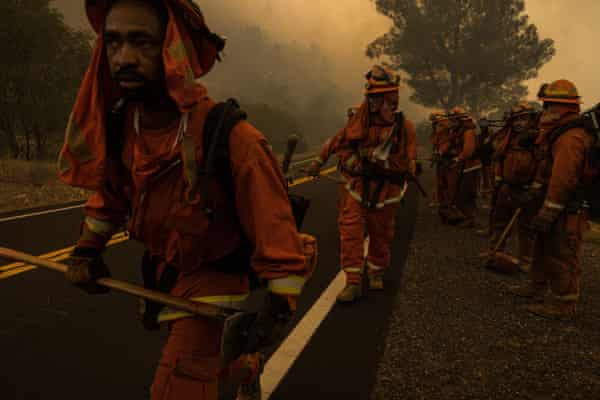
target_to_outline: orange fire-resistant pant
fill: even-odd
[[[220,392],[228,385],[235,388],[241,383],[248,383],[257,377],[260,369],[258,354],[243,356],[224,369],[220,365],[220,344],[222,329],[222,322],[202,317],[178,319],[169,324],[170,334],[163,348],[162,356],[155,374],[151,389],[151,400],[218,400]]]
[[[511,233],[516,229],[518,232],[518,258],[531,264],[533,256],[533,247],[535,238],[535,234],[530,227],[531,219],[533,218],[540,207],[544,199],[535,200],[527,204],[522,203],[518,192],[527,190],[528,189],[503,184],[497,189],[498,191],[495,205],[491,212],[491,224],[492,234],[490,242],[490,248],[494,248],[501,235],[518,209],[522,210],[517,222]],[[499,250],[504,250],[505,244]]]
[[[569,303],[577,301],[580,293],[581,258],[582,236],[587,226],[587,217],[584,212],[574,214],[563,214],[548,233],[538,234],[534,249],[534,258],[531,271],[531,278],[534,286],[541,289],[549,286],[557,300]]]
[[[441,205],[440,210],[442,213],[446,209],[455,206],[464,214],[466,218],[471,219],[475,217],[476,211],[477,187],[477,181],[479,178],[479,172],[477,171],[462,173],[460,167],[442,167],[440,173]]]
[[[338,226],[340,234],[341,250],[340,249],[341,267],[345,272],[348,284],[359,284],[365,267],[364,246],[365,236],[369,236],[368,254],[366,258],[368,273],[372,275],[382,275],[389,267],[391,260],[391,243],[394,237],[395,225],[395,216],[398,204],[391,204],[378,209],[367,209],[362,207],[358,201],[351,197],[345,189],[341,188],[339,194],[339,209]]]

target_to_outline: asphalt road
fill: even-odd
[[[0,398],[8,400],[58,399],[67,400],[119,398],[136,399],[148,398],[148,390],[166,332],[148,333],[137,320],[138,300],[124,295],[88,296],[68,285],[60,274],[38,269],[0,280],[0,361]],[[389,318],[398,287],[414,225],[417,200],[414,191],[410,191],[406,203],[398,213],[398,230],[394,244],[393,268],[386,277],[386,292],[371,294],[361,303],[351,307],[334,306],[271,399],[367,399],[374,382],[376,367],[387,331]],[[296,321],[302,317],[338,272],[338,242],[336,222],[336,185],[328,180],[323,179],[291,189],[310,198],[313,203],[306,220],[304,230],[318,236],[320,251],[319,268],[302,295]],[[35,254],[41,254],[71,246],[76,239],[83,209],[76,209],[12,221],[0,222],[0,245]],[[142,252],[141,246],[133,242],[126,242],[110,247],[105,258],[115,278],[141,283],[138,265]]]

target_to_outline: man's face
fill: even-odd
[[[395,114],[397,110],[399,102],[399,96],[398,92],[389,92],[379,95],[373,96],[370,101],[371,105],[371,112],[377,113],[382,120],[386,123],[393,124],[395,120]]]
[[[123,0],[116,3],[109,12],[105,25],[104,38],[107,56],[111,75],[119,85],[125,95],[139,100],[163,87],[163,76],[162,49],[164,37],[164,28],[157,10],[150,5],[140,0]]]
[[[528,127],[530,123],[530,115],[526,114],[518,117],[513,120],[512,127],[515,132],[524,132]]]

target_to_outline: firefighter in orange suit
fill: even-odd
[[[90,293],[104,292],[94,279],[110,275],[101,255],[113,233],[126,224],[132,238],[142,243],[147,249],[144,264],[153,266],[152,274],[160,287],[167,273],[173,278],[171,295],[234,308],[249,295],[249,283],[246,275],[233,274],[224,270],[224,261],[237,254],[245,236],[253,246],[248,262],[270,289],[268,306],[259,314],[260,318],[272,317],[284,323],[294,310],[307,273],[303,241],[297,231],[288,199],[284,176],[263,135],[247,122],[241,121],[232,129],[229,141],[229,154],[234,193],[228,192],[214,176],[209,183],[210,199],[217,209],[218,219],[199,206],[205,200],[203,192],[195,190],[194,166],[203,158],[202,139],[206,121],[215,104],[199,81],[212,67],[224,45],[224,40],[209,30],[198,7],[190,0],[87,0],[86,7],[90,23],[98,35],[92,59],[82,83],[67,127],[66,138],[59,160],[60,178],[64,183],[94,191],[85,206],[85,216],[80,237],[68,262],[67,279]],[[151,389],[151,400],[217,400],[220,383],[231,373],[230,366],[221,367],[220,350],[222,323],[208,318],[184,316],[164,310],[156,322],[168,321],[169,332]],[[126,100],[123,123],[118,130],[107,131],[107,116],[120,99]],[[246,357],[238,362],[248,367],[249,375],[244,378],[253,381],[258,373],[256,357]]]
[[[530,222],[540,205],[540,198],[530,198],[530,188],[534,181],[537,169],[538,161],[537,152],[535,143],[538,135],[537,118],[537,113],[533,107],[525,102],[516,104],[512,109],[508,119],[506,132],[502,137],[494,156],[493,164],[494,170],[494,180],[497,185],[494,204],[491,217],[492,225],[492,235],[490,241],[490,248],[493,249],[517,209],[521,209],[522,211],[518,220],[518,257],[521,269],[525,272],[529,271],[532,261],[534,235],[530,228]]]
[[[429,139],[433,149],[431,162],[434,167],[435,165],[434,190],[431,192],[434,193],[433,198],[429,205],[431,207],[439,206],[442,196],[442,191],[440,175],[440,148],[447,144],[447,140],[449,131],[448,119],[446,114],[442,112],[435,112],[430,115],[430,121],[432,125],[432,132]]]
[[[538,95],[543,104],[543,111],[540,121],[540,135],[537,142],[541,147],[542,157],[534,186],[544,198],[543,205],[532,220],[532,227],[537,233],[532,267],[528,284],[513,288],[514,293],[534,300],[527,308],[530,312],[547,318],[570,319],[574,317],[580,292],[581,258],[582,234],[588,226],[585,204],[580,195],[580,189],[598,174],[590,156],[595,138],[574,122],[579,119],[580,107],[580,98],[574,84],[566,80],[559,80],[542,86]],[[548,288],[551,292],[546,296]]]
[[[338,156],[338,166],[344,181],[339,190],[339,214],[338,221],[341,245],[341,267],[346,276],[346,286],[338,296],[339,302],[351,302],[362,296],[362,277],[366,263],[370,289],[383,290],[383,274],[390,265],[391,245],[394,235],[396,210],[407,189],[406,174],[416,172],[416,134],[414,124],[397,112],[398,102],[399,78],[393,72],[376,65],[367,74],[365,101],[343,129],[324,144],[318,158],[309,168],[311,174],[317,175],[322,165],[334,154]],[[369,238],[368,253],[365,264],[363,244],[367,234]]]
[[[442,200],[439,212],[443,221],[452,224],[460,224],[467,227],[475,227],[477,184],[481,162],[476,159],[472,159],[476,148],[475,123],[465,110],[456,106],[449,114],[449,134],[445,144],[440,150],[440,155],[442,160],[441,171]]]

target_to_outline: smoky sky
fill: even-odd
[[[377,13],[373,2],[369,0],[349,0],[325,2],[317,0],[204,0],[198,2],[204,12],[206,19],[212,30],[226,33],[229,24],[257,25],[283,44],[290,43],[315,44],[324,50],[335,72],[333,78],[338,86],[345,88],[348,94],[348,106],[361,101],[364,73],[374,61],[365,57],[365,49],[368,43],[389,30],[391,23],[387,18]],[[597,19],[600,14],[600,2],[596,0],[526,0],[526,11],[532,23],[537,25],[541,38],[554,38],[557,53],[553,59],[541,69],[537,78],[527,82],[530,90],[529,98],[533,100],[541,83],[563,78],[572,80],[578,87],[587,107],[597,102],[596,93],[600,93],[600,81],[595,79],[598,56],[595,51],[594,40],[600,30]],[[65,13],[66,21],[79,27],[86,27],[83,9],[83,1],[67,0],[56,0],[56,4]],[[408,101],[408,89],[403,87],[403,108],[416,119],[424,117],[427,110]]]

